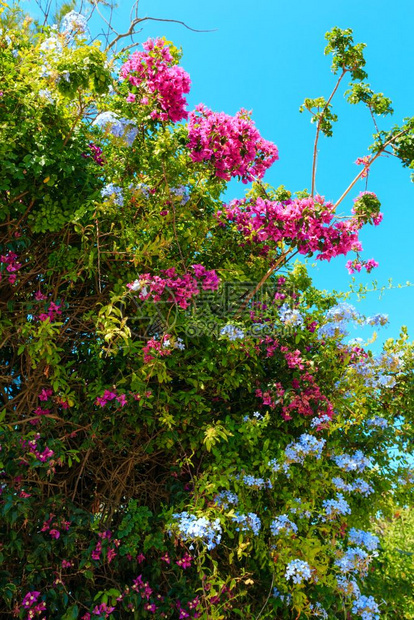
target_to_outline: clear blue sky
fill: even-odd
[[[414,22],[414,4],[412,0],[398,0],[392,4],[385,0],[320,0],[316,2],[269,0],[211,0],[204,2],[189,0],[140,0],[140,15],[182,20],[194,28],[217,30],[209,33],[194,33],[177,24],[147,22],[138,38],[141,42],[150,36],[165,36],[184,50],[182,65],[191,75],[192,89],[189,99],[190,108],[201,101],[213,109],[233,114],[241,107],[253,110],[253,117],[262,135],[278,144],[280,159],[266,175],[265,180],[276,186],[283,184],[292,191],[310,188],[311,165],[314,131],[307,114],[299,114],[298,109],[305,97],[328,96],[336,80],[330,71],[330,59],[323,54],[325,32],[335,26],[353,29],[355,42],[366,42],[367,70],[371,87],[392,98],[395,115],[379,122],[384,129],[414,113],[414,103],[412,26]],[[374,278],[383,286],[391,277],[395,285],[414,280],[414,185],[410,180],[410,171],[402,168],[398,160],[384,157],[377,161],[369,176],[368,189],[376,192],[382,203],[383,223],[362,233],[365,259],[374,257],[381,265],[368,276],[357,275],[357,282],[371,282]],[[360,169],[353,163],[358,156],[366,155],[374,127],[367,109],[344,104],[343,89],[334,103],[339,119],[332,139],[321,138],[318,164],[317,191],[329,199],[336,200]],[[391,323],[382,333],[382,338],[398,335],[400,325],[407,324],[412,338],[414,333],[414,287],[387,291],[380,300],[378,293],[371,293],[358,307],[362,313],[384,312],[389,314]],[[344,266],[347,259],[339,258],[328,264],[319,264],[311,270],[315,283],[321,288],[347,290],[351,279]],[[121,30],[127,28],[132,0],[120,0],[113,24]],[[353,197],[366,187],[363,179],[342,205],[343,213],[349,213]],[[230,187],[230,198],[243,195],[244,186],[235,184]],[[29,3],[34,11],[34,0]]]

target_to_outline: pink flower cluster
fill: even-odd
[[[118,539],[114,539],[110,545],[112,534],[110,530],[106,530],[106,531],[98,533],[99,538],[100,538],[91,554],[92,559],[99,561],[103,550],[102,545],[102,541],[108,540],[108,545],[106,549],[106,557],[108,564],[116,557],[117,553],[116,548],[120,547],[120,542]],[[112,543],[115,546],[111,546]]]
[[[370,160],[370,156],[365,156],[361,157],[358,157],[356,161],[355,162],[356,165],[360,165],[364,166],[364,169],[361,175],[361,178],[367,177],[369,172],[369,168],[368,164]]]
[[[122,408],[126,405],[128,401],[127,397],[128,395],[127,393],[120,393],[116,390],[105,390],[102,396],[96,398],[95,404],[104,407],[108,404],[107,403],[115,400]],[[136,393],[129,392],[129,395],[132,399],[136,401],[140,401],[142,397],[140,394]],[[149,398],[152,396],[152,392],[153,391],[149,390],[144,393],[145,398]]]
[[[108,618],[111,613],[115,610],[115,606],[110,606],[105,603],[101,603],[101,604],[95,606],[95,607],[92,612],[95,616],[100,616],[104,615],[105,618]]]
[[[25,610],[29,610],[25,620],[30,620],[38,616],[44,611],[46,611],[46,605],[44,601],[36,604],[38,599],[40,595],[40,591],[31,591],[26,594],[23,599],[21,605]],[[46,620],[46,616],[43,616],[42,620]]]
[[[132,54],[122,67],[120,73],[121,77],[128,80],[133,90],[127,97],[128,102],[135,102],[138,96],[140,104],[154,106],[150,115],[155,120],[176,122],[189,117],[186,108],[187,102],[183,94],[189,93],[191,81],[189,76],[181,67],[177,66],[168,46],[164,40],[158,38],[154,40],[150,39],[143,44],[144,51],[138,51]]]
[[[187,308],[192,297],[200,293],[200,283],[203,290],[217,290],[220,283],[218,276],[214,270],[207,270],[201,265],[191,265],[194,271],[195,277],[188,273],[183,276],[177,276],[174,267],[163,271],[165,277],[153,276],[146,274],[141,275],[138,279],[126,285],[132,292],[139,292],[139,298],[143,301],[151,299],[156,302],[160,301],[164,292],[168,292],[169,297],[166,301],[177,304],[183,309]]]
[[[192,561],[192,556],[187,552],[186,552],[183,557],[176,561],[176,564],[181,568],[185,570],[186,569],[190,567],[191,567]]]
[[[363,223],[371,223],[376,226],[382,223],[383,215],[380,211],[381,204],[378,198],[374,192],[367,191],[363,191],[353,200],[354,204],[352,209],[352,213],[362,220]]]
[[[154,338],[150,339],[146,345],[143,348],[144,363],[148,363],[157,358],[158,357],[162,357],[170,355],[172,352],[172,348],[170,348],[170,344],[169,337],[171,337],[167,334],[163,336],[161,341]]]
[[[88,145],[91,152],[89,153],[82,153],[82,157],[86,159],[90,157],[94,158],[93,159],[99,166],[103,166],[105,162],[102,155],[102,148],[96,145],[92,142]]]
[[[40,438],[40,434],[37,433],[32,441],[22,440],[21,444],[23,449],[27,449],[29,453],[33,454],[40,462],[44,463],[53,457],[54,451],[47,447],[41,452],[38,448],[37,443]]]
[[[105,390],[102,396],[97,397],[95,404],[99,405],[103,407],[109,402],[115,400],[119,403],[122,408],[127,404],[126,394],[124,393],[117,395],[117,393],[110,390]]]
[[[153,591],[148,582],[144,582],[140,574],[133,582],[132,589],[140,593],[141,597],[149,601]],[[155,612],[156,608],[154,604],[154,609],[148,610],[154,612]]]
[[[52,322],[55,321],[57,316],[62,314],[61,308],[63,304],[55,304],[54,302],[50,302],[47,311],[38,315],[38,319],[43,322],[49,319],[51,323]]]
[[[280,382],[275,383],[272,388],[264,391],[259,388],[256,391],[256,396],[262,399],[263,404],[268,406],[272,409],[276,408],[277,404],[281,406],[281,414],[284,420],[291,420],[293,412],[303,416],[326,415],[331,419],[333,415],[333,408],[331,403],[326,396],[323,395],[313,376],[308,371],[301,375],[299,379],[294,378],[291,383],[291,389],[285,390]]]
[[[379,266],[379,263],[373,259],[370,259],[366,261],[357,259],[347,261],[346,266],[349,274],[352,274],[356,272],[361,272],[362,268],[366,269],[367,273],[369,273],[375,268]]]
[[[239,176],[244,183],[263,177],[265,172],[278,158],[278,149],[274,144],[262,138],[246,110],[241,110],[233,117],[223,113],[216,113],[210,110],[204,104],[200,104],[190,113],[188,129],[190,155],[194,162],[211,162],[215,170],[216,176],[227,181],[234,177]]]
[[[48,532],[51,537],[57,540],[60,538],[60,530],[56,528],[59,528],[68,531],[72,522],[64,520],[55,522],[52,525],[52,521],[54,520],[55,515],[51,513],[49,519],[45,520],[40,531],[43,532]]]
[[[334,221],[334,204],[325,201],[323,197],[318,196],[278,202],[260,198],[252,200],[233,200],[224,210],[217,213],[218,218],[224,218],[235,225],[238,231],[242,233],[248,243],[278,243],[282,240],[296,246],[301,254],[311,254],[318,252],[316,258],[322,260],[328,260],[340,254],[346,254],[350,251],[360,251],[362,247],[358,237],[358,232],[363,224],[359,218],[351,217],[345,221]]]
[[[8,275],[8,280],[10,284],[15,284],[17,277],[17,271],[22,267],[22,263],[17,262],[18,255],[13,252],[8,252],[4,255],[0,255],[0,263],[6,265],[5,271],[6,271]],[[2,274],[0,270],[0,282],[2,278]]]

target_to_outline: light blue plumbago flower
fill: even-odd
[[[309,607],[314,617],[324,618],[322,619],[326,620],[329,618],[328,614],[326,611],[318,601],[314,604],[310,603]]]
[[[286,580],[292,579],[293,583],[299,584],[306,580],[311,579],[311,570],[309,564],[305,561],[295,559],[288,563],[286,569],[285,576]]]
[[[110,111],[106,111],[99,114],[98,115],[93,122],[92,125],[104,130],[108,127],[110,132],[114,137],[123,138],[128,145],[131,146],[137,136],[138,130],[133,121],[118,117],[118,115]]]
[[[358,492],[362,494],[362,495],[366,497],[374,492],[374,488],[368,483],[361,478],[356,478],[354,482],[351,485],[351,491]]]
[[[259,422],[264,420],[264,416],[257,411],[256,411],[252,413],[252,418],[251,418],[247,415],[244,416],[243,419],[244,422],[252,422],[254,421],[253,418]]]
[[[366,318],[365,323],[372,326],[381,325],[381,326],[385,325],[389,322],[389,318],[388,315],[379,313],[372,316]]]
[[[242,514],[237,512],[231,517],[240,527],[236,527],[236,531],[247,531],[251,530],[254,535],[258,535],[261,528],[261,521],[257,514],[253,513]]]
[[[239,328],[231,324],[228,324],[220,330],[220,335],[226,336],[230,339],[228,340],[234,341],[238,339],[243,339],[244,337],[244,332]]]
[[[340,477],[334,477],[332,480],[333,485],[339,490],[346,492],[351,492],[352,490],[352,485],[347,483]]]
[[[70,81],[70,72],[67,70],[63,70],[58,79],[59,82],[62,79],[69,83]]]
[[[391,388],[395,386],[396,385],[396,381],[395,377],[389,375],[381,374],[380,374],[377,380],[377,383],[378,387],[382,387]]]
[[[63,48],[62,44],[57,35],[52,35],[46,39],[40,46],[40,52],[47,53],[52,53],[55,55],[59,55],[63,52]]]
[[[185,350],[185,345],[182,339],[178,337],[175,342],[173,346],[178,349],[181,350]]]
[[[337,493],[336,499],[324,500],[322,503],[322,505],[325,510],[326,517],[321,518],[324,520],[331,520],[335,518],[340,515],[350,514],[351,510],[348,503],[345,500],[342,493]]]
[[[123,192],[122,188],[112,183],[108,183],[101,191],[101,196],[104,198],[108,197],[112,199],[115,204],[119,206],[123,206],[124,202]]]
[[[353,604],[352,611],[355,615],[356,614],[362,618],[362,620],[380,620],[380,613],[379,607],[374,598],[370,596],[361,595],[359,599],[355,600]]]
[[[381,428],[383,429],[388,427],[388,421],[384,418],[379,416],[375,416],[375,417],[366,421],[366,424],[371,427],[376,427]]]
[[[257,478],[249,474],[247,474],[242,476],[241,475],[241,479],[242,483],[249,487],[256,487],[260,489],[265,488],[272,488],[272,486],[270,480],[265,481],[263,478]]]
[[[353,483],[347,483],[340,477],[333,477],[332,482],[337,489],[348,493],[353,492],[360,492],[363,496],[367,496],[374,492],[374,490],[372,486],[361,478],[356,478]]]
[[[342,557],[335,561],[335,565],[339,567],[340,571],[344,574],[352,573],[356,573],[365,574],[367,571],[369,563],[371,558],[366,551],[358,547],[353,548],[349,548]]]
[[[351,346],[358,345],[363,345],[364,343],[364,342],[363,338],[359,337],[355,337],[357,338],[353,338],[348,341],[347,344]]]
[[[40,97],[47,100],[48,102],[52,104],[56,102],[55,101],[50,90],[48,89],[41,89],[38,94],[39,94]]]
[[[312,419],[310,424],[311,428],[316,428],[318,431],[318,427],[322,425],[326,426],[326,425],[331,423],[331,419],[328,415],[324,414],[322,416],[316,417]]]
[[[184,540],[193,540],[200,539],[203,544],[205,544],[208,550],[214,549],[221,541],[222,530],[219,519],[215,519],[214,521],[210,521],[205,517],[198,517],[185,511],[183,512],[173,514],[173,518],[178,521],[174,524],[177,529],[178,536]]]
[[[303,504],[302,500],[298,498],[294,498],[293,502],[294,501],[296,505],[293,505],[289,510],[290,514],[295,514],[300,518],[304,517],[309,518],[311,517],[311,512],[308,510],[303,508]]]
[[[345,471],[357,471],[362,472],[366,468],[371,466],[371,459],[363,454],[361,450],[357,450],[353,455],[344,454],[333,456],[332,459],[336,462],[337,466]]]
[[[270,525],[270,529],[273,535],[277,536],[281,534],[281,533],[285,534],[298,533],[298,528],[295,523],[289,520],[288,515],[281,515],[272,520]]]
[[[217,496],[213,499],[217,505],[226,509],[231,505],[237,505],[239,501],[238,495],[228,490],[224,490],[219,492]]]
[[[176,188],[171,188],[170,192],[174,195],[181,199],[180,202],[181,205],[185,205],[189,200],[190,199],[188,187],[181,185]]]
[[[150,196],[150,188],[147,184],[141,183],[136,186],[136,188],[147,200]]]
[[[70,35],[77,34],[89,34],[89,31],[87,22],[87,18],[82,14],[73,10],[67,13],[66,13],[62,21],[61,28],[61,33]]]
[[[288,463],[303,463],[306,456],[313,456],[317,458],[321,458],[322,451],[326,442],[326,439],[318,439],[312,435],[305,433],[298,438],[300,439],[296,442],[292,442],[285,448],[286,459]]]
[[[291,309],[285,302],[279,309],[279,317],[281,322],[286,326],[302,326],[304,322],[303,316],[299,311],[295,309]]]
[[[273,590],[272,594],[274,598],[280,598],[281,601],[286,605],[290,605],[292,601],[292,595],[288,594],[281,594],[277,587],[274,587]]]
[[[324,324],[318,328],[318,337],[323,338],[336,338],[346,336],[348,335],[348,331],[343,322],[339,323],[333,323],[329,322]]]
[[[332,321],[338,323],[345,321],[351,321],[359,319],[359,315],[354,306],[345,302],[341,302],[331,308],[330,308],[325,317],[327,321]]]
[[[366,532],[362,530],[358,530],[352,527],[349,533],[349,541],[353,544],[359,545],[363,545],[368,551],[376,551],[378,547],[379,543],[379,539],[376,535]]]
[[[359,587],[356,581],[352,579],[348,579],[340,574],[337,578],[337,583],[339,591],[343,594],[348,598],[360,598],[361,594]]]

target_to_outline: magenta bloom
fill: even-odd
[[[40,595],[40,591],[32,591],[27,593],[23,599],[22,603],[22,607],[26,608],[24,609],[28,609],[34,604],[35,604]]]
[[[211,162],[215,170],[216,176],[228,181],[233,177],[239,176],[244,183],[263,177],[265,172],[278,158],[278,150],[276,145],[262,138],[254,123],[246,110],[241,110],[233,117],[223,113],[215,113],[202,104],[196,106],[195,111],[190,113],[188,129],[190,155],[194,162]]]
[[[122,67],[120,73],[121,77],[128,80],[132,91],[127,95],[126,102],[135,103],[138,92],[141,105],[151,105],[152,109],[150,115],[153,120],[164,122],[169,121],[176,122],[186,118],[188,114],[186,110],[187,102],[184,95],[190,92],[190,77],[181,67],[177,66],[168,46],[162,39],[158,38],[154,40],[149,40],[143,44],[144,51],[138,51],[132,54]]]

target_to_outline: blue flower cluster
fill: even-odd
[[[284,604],[288,606],[292,603],[292,595],[288,594],[281,594],[277,587],[273,587],[273,597],[276,598],[280,598],[280,599]]]
[[[322,416],[316,417],[312,419],[310,424],[311,428],[313,428],[317,430],[319,426],[328,424],[331,422],[331,418],[328,415],[324,414]]]
[[[247,531],[251,530],[254,535],[258,535],[261,528],[261,521],[256,513],[251,513],[243,514],[236,512],[231,518],[240,526],[236,528],[236,531]]]
[[[112,199],[115,204],[119,206],[123,206],[124,200],[123,192],[122,188],[112,183],[108,183],[101,191],[101,196],[104,198],[108,197]]]
[[[221,542],[222,529],[218,518],[211,522],[205,517],[197,517],[187,512],[182,512],[173,514],[174,519],[177,519],[176,528],[177,526],[178,534],[183,540],[192,540],[199,539],[206,545],[208,550],[214,549]]]
[[[337,578],[337,583],[339,591],[344,594],[348,598],[359,598],[361,595],[359,587],[356,581],[352,579],[348,579],[340,574]]]
[[[292,579],[293,583],[299,584],[303,582],[303,580],[307,580],[311,579],[311,570],[309,564],[305,561],[297,559],[290,561],[286,568],[285,577],[287,580]]]
[[[348,335],[348,331],[343,323],[338,323],[328,322],[318,327],[318,336],[321,338],[333,338],[342,337]]]
[[[273,520],[270,525],[270,529],[273,535],[277,536],[282,533],[287,534],[293,533],[297,533],[298,529],[295,523],[289,520],[288,515],[280,515]]]
[[[343,574],[352,573],[366,573],[370,559],[366,551],[358,547],[353,548],[349,548],[342,557],[338,559],[335,563]]]
[[[180,198],[180,201],[179,201],[181,205],[185,205],[189,200],[190,199],[188,187],[181,185],[176,188],[171,188],[170,192],[178,198]]]
[[[346,483],[342,478],[338,477],[333,477],[332,482],[336,488],[345,492],[360,492],[363,496],[367,496],[374,492],[373,487],[361,478],[356,478],[353,483]]]
[[[99,114],[91,124],[104,130],[108,127],[110,132],[114,137],[123,138],[130,147],[135,139],[138,132],[137,128],[131,120],[117,117],[118,115],[110,111],[106,111]]]
[[[244,332],[239,328],[231,324],[228,324],[220,330],[220,335],[226,336],[230,339],[228,340],[234,341],[238,339],[243,339],[244,337]]]
[[[375,357],[369,357],[355,362],[352,367],[358,375],[362,377],[364,384],[368,387],[376,389],[385,388],[393,388],[396,384],[396,379],[394,375],[388,373],[396,373],[401,369],[402,363],[398,355],[393,355],[385,352],[380,355]]]
[[[379,416],[375,416],[375,417],[366,421],[367,425],[371,427],[376,427],[381,428],[383,429],[388,427],[388,422],[386,419]]]
[[[379,620],[380,618],[379,607],[372,596],[366,596],[362,595],[359,599],[355,600],[353,604],[352,611],[359,616],[364,620]]]
[[[286,326],[302,326],[304,322],[303,316],[298,310],[292,309],[285,303],[279,308],[279,317],[282,323]]]
[[[332,457],[335,462],[337,466],[345,471],[357,471],[362,472],[367,467],[371,466],[371,460],[363,454],[361,450],[357,450],[353,455],[343,454]]]
[[[80,13],[73,10],[64,15],[61,25],[61,31],[63,34],[67,34],[71,35],[76,34],[89,34],[89,31],[86,17]]]
[[[333,519],[337,516],[341,515],[350,514],[351,510],[348,504],[341,493],[338,493],[336,499],[324,500],[322,503],[323,508],[325,509],[326,519]]]
[[[231,505],[237,505],[239,501],[238,496],[234,493],[228,490],[224,490],[217,494],[214,500],[217,505],[226,509]]]
[[[310,518],[312,513],[308,510],[303,508],[303,503],[301,499],[296,498],[295,497],[293,501],[297,504],[290,508],[289,512],[293,514],[296,514],[299,518],[303,517]]]
[[[258,421],[262,421],[264,418],[264,416],[257,411],[256,411],[251,415]],[[253,421],[248,415],[243,416],[243,420],[244,422]]]
[[[263,488],[272,488],[272,484],[270,480],[266,480],[262,478],[257,478],[249,474],[247,474],[240,477],[242,483],[249,487],[254,487],[262,489]]]
[[[340,303],[332,307],[326,314],[326,321],[332,321],[338,323],[344,321],[358,320],[360,315],[356,311],[355,307],[348,303],[344,302],[340,302]]]
[[[319,459],[321,457],[322,451],[326,442],[324,439],[318,439],[312,435],[305,433],[300,436],[298,441],[290,443],[285,450],[286,458],[288,463],[303,463],[306,456],[313,456]]]
[[[389,318],[388,315],[379,313],[372,316],[366,318],[366,322],[365,320],[366,325],[370,325],[373,326],[379,325],[383,326],[389,322]]]
[[[41,98],[46,99],[49,103],[53,104],[55,101],[50,90],[48,89],[41,89],[38,93]]]
[[[63,50],[62,44],[57,35],[53,34],[46,39],[40,46],[40,52],[44,57],[44,53],[52,53],[55,55],[60,55]]]
[[[178,337],[175,342],[174,341],[173,347],[180,350],[185,350],[185,345],[182,339]]]
[[[147,200],[150,196],[150,188],[147,184],[143,183],[139,183],[136,187],[137,192],[138,190]]]
[[[318,601],[314,604],[310,603],[309,607],[314,617],[319,617],[325,619],[323,620],[328,620],[329,617],[327,612],[326,611]]]
[[[368,551],[375,551],[378,547],[379,543],[379,539],[377,536],[370,533],[362,530],[358,530],[352,527],[349,533],[349,541],[353,544],[359,545],[363,545]]]

